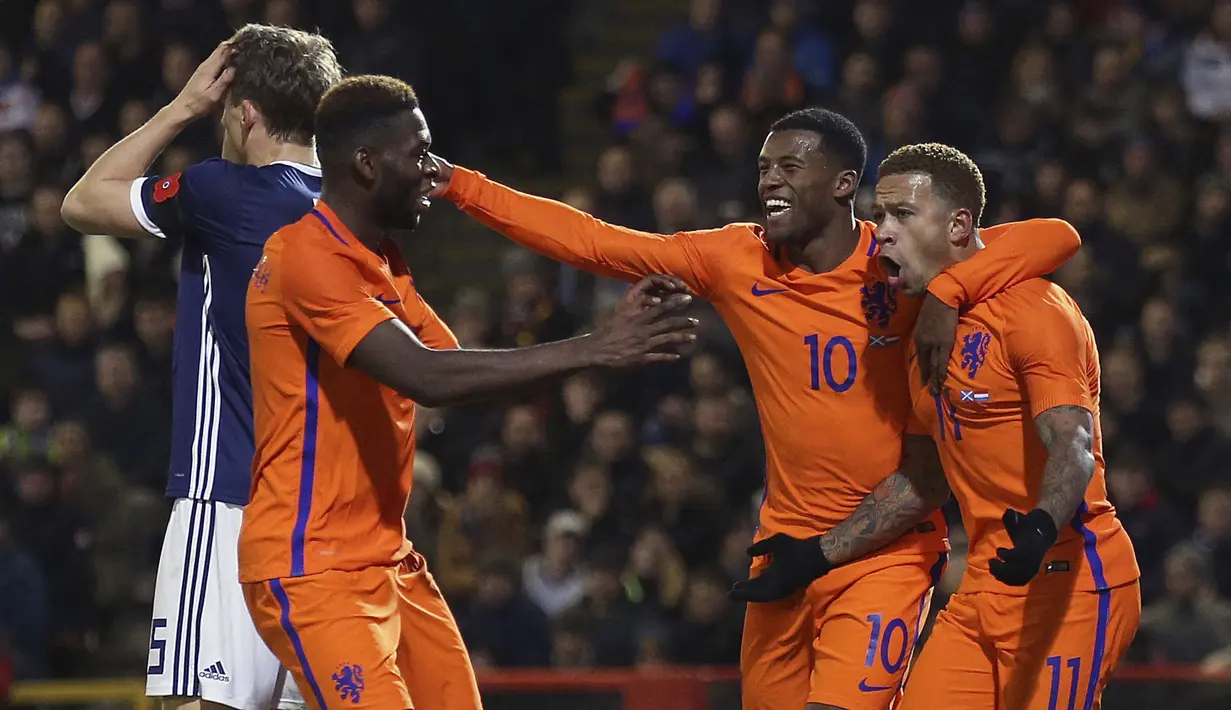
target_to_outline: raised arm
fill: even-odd
[[[707,296],[717,276],[711,273],[695,240],[698,233],[687,232],[674,235],[665,235],[643,232],[607,223],[560,202],[523,193],[491,180],[479,173],[449,164],[436,157],[440,167],[441,193],[473,218],[521,245],[547,257],[599,275],[629,281],[654,273],[669,274],[679,277],[700,295]]]
[[[765,539],[749,548],[750,556],[772,555],[770,564],[759,577],[735,584],[730,595],[735,601],[764,602],[782,599],[827,573],[830,569],[859,559],[894,541],[923,521],[946,502],[950,494],[936,446],[930,437],[912,434],[905,437],[900,468],[881,482],[856,508],[849,516],[822,535],[800,540],[781,534]]]
[[[144,237],[161,236],[141,222],[131,200],[134,181],[142,178],[161,152],[190,124],[210,111],[221,98],[233,75],[233,71],[224,67],[228,57],[225,43],[220,45],[197,69],[177,97],[140,128],[114,145],[99,157],[67,194],[61,208],[62,217],[70,227],[85,234],[106,234],[124,237]]]

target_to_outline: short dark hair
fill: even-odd
[[[862,177],[867,160],[868,149],[864,136],[851,120],[838,113],[823,108],[806,108],[790,112],[773,123],[770,132],[793,130],[811,131],[822,138],[822,147],[827,156],[835,157],[842,169],[855,171],[858,178]]]
[[[302,145],[311,145],[313,136],[313,117],[318,104],[327,90],[341,80],[342,74],[332,43],[321,35],[283,27],[247,23],[227,41],[232,53],[227,65],[234,70],[234,77],[228,89],[228,103],[233,106],[248,99],[258,106],[271,136],[277,139]]]
[[[981,171],[971,158],[956,148],[938,143],[923,143],[904,146],[894,151],[880,163],[879,177],[912,173],[926,174],[931,178],[934,191],[956,205],[969,210],[973,216],[975,225],[979,224],[986,202],[986,191]]]
[[[315,117],[315,130],[318,154],[323,162],[336,164],[357,147],[357,143],[369,138],[374,130],[379,130],[388,120],[419,107],[417,95],[409,84],[393,77],[378,75],[361,75],[345,79],[327,91],[317,107]]]

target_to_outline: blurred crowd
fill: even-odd
[[[562,198],[611,222],[666,233],[758,218],[755,160],[767,123],[792,108],[819,103],[850,116],[866,134],[871,151],[859,208],[863,214],[880,158],[904,143],[938,139],[966,150],[983,168],[990,195],[984,224],[1041,216],[1061,216],[1079,228],[1085,247],[1054,277],[1078,299],[1097,332],[1103,360],[1102,422],[1111,495],[1137,547],[1146,606],[1133,660],[1231,666],[1231,330],[1231,0],[1055,1],[693,0],[650,55],[623,60],[595,92],[594,107],[612,131],[592,183],[564,191]],[[0,640],[17,676],[138,675],[146,661],[152,579],[168,508],[160,493],[165,483],[176,256],[174,243],[132,243],[71,233],[58,217],[63,193],[90,162],[174,95],[212,44],[248,19],[320,29],[333,38],[347,70],[393,73],[415,81],[432,107],[433,131],[451,158],[484,170],[501,163],[552,173],[562,162],[555,107],[570,64],[563,41],[574,1],[397,3],[386,0],[6,0],[0,8]],[[702,310],[704,337],[687,362],[614,377],[582,374],[519,402],[420,412],[414,492],[406,515],[410,537],[427,557],[479,666],[609,666],[735,663],[743,611],[724,598],[729,584],[744,577],[764,471],[759,429],[738,352],[718,319]],[[624,288],[510,249],[502,271],[437,303],[465,346],[521,346],[569,336],[603,318]],[[216,151],[214,129],[205,124],[184,135],[155,168],[164,175]],[[943,592],[961,577],[964,537],[958,527]]]

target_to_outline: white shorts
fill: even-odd
[[[173,506],[161,553],[155,591],[146,692],[148,696],[196,697],[239,710],[301,710],[307,707],[292,678],[260,638],[250,616],[238,578],[237,546],[244,508],[220,502],[178,499]]]

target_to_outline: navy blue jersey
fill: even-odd
[[[173,353],[173,411],[171,456],[167,493],[170,498],[191,498],[247,505],[251,484],[251,464],[254,452],[253,417],[245,311],[247,286],[267,239],[276,231],[309,213],[322,190],[319,168],[281,161],[262,167],[244,166],[213,158],[172,176],[144,178],[134,182],[131,194],[132,209],[142,226],[155,236],[183,241]]]

